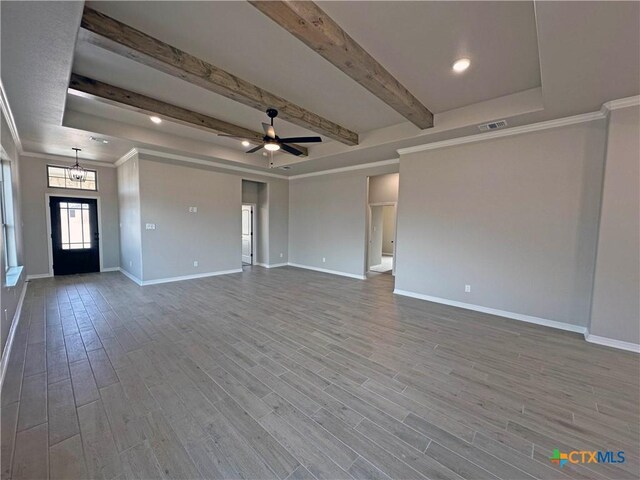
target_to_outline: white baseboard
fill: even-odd
[[[22,308],[28,285],[28,281],[24,281],[21,293],[5,344],[0,362],[0,390],[1,392],[12,348],[15,335],[20,319]]]
[[[287,263],[270,264],[260,263],[255,263],[255,265],[260,266],[266,268],[276,268],[286,266],[289,264]]]
[[[366,275],[360,275],[354,274],[338,271],[326,269],[310,266],[293,263],[288,263],[289,266],[310,270],[331,274],[353,278],[362,280],[366,279]]]
[[[45,278],[50,278],[53,276],[49,273],[44,273],[46,274],[39,274],[27,275],[26,277],[26,281]]]
[[[587,342],[619,349],[629,351],[636,353],[640,353],[640,344],[636,344],[629,342],[618,340],[600,336],[590,334],[587,330],[585,333],[585,339]]]
[[[142,281],[141,285],[145,286],[179,281],[189,280],[202,278],[236,273],[242,273],[243,270],[241,269],[235,269],[222,271],[210,272],[203,273],[184,276],[173,277],[157,279]]]
[[[142,280],[130,273],[124,269],[123,268],[119,268],[119,271],[124,275],[135,283],[140,286],[142,286]]]
[[[109,268],[105,268],[101,269],[101,273],[106,272],[113,272],[122,270],[119,268],[121,267],[107,267]]]
[[[393,293],[404,296],[415,298],[432,302],[466,309],[508,318],[529,323],[545,326],[568,331],[585,334],[588,331],[586,327],[522,314],[501,310],[460,302],[413,292],[395,289]]]

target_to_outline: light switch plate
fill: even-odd
[[[156,228],[156,224],[152,223],[147,223],[146,226],[146,230],[155,230]]]

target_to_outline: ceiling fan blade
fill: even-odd
[[[322,142],[322,141],[321,137],[317,136],[313,136],[311,137],[295,137],[281,138],[280,140],[281,142],[292,143],[309,143]]]
[[[258,151],[263,148],[264,145],[260,145],[258,146],[253,148],[245,152],[246,153],[254,153]]]
[[[293,155],[298,156],[302,156],[303,152],[289,145],[282,143],[281,142],[280,146],[282,150]]]
[[[266,123],[262,123],[263,129],[265,133],[265,135],[269,137],[274,139],[276,138],[275,131],[275,130],[273,126]]]

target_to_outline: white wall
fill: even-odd
[[[365,253],[367,230],[368,176],[385,174],[397,171],[398,165],[387,166],[293,179],[289,181],[289,235],[290,263],[329,270],[352,275],[364,275],[366,267]],[[322,262],[323,256],[327,261]]]
[[[23,229],[26,275],[41,275],[49,273],[50,262],[48,254],[50,241],[47,231],[47,208],[44,197],[46,193],[56,196],[100,196],[100,208],[99,215],[102,228],[101,232],[103,268],[116,268],[120,265],[117,180],[115,168],[95,166],[88,162],[80,162],[84,167],[98,171],[98,191],[51,188],[47,187],[46,164],[66,166],[72,165],[75,161],[64,157],[52,157],[55,159],[46,159],[24,155],[20,159]]]
[[[603,192],[591,317],[590,334],[640,345],[640,148],[640,109],[636,106],[611,112],[609,120]]]
[[[469,304],[581,326],[588,325],[597,236],[597,227],[604,156],[605,120],[580,124],[451,147],[402,155],[400,159],[400,185],[396,258],[396,289]],[[470,294],[463,291],[466,284],[472,285]]]

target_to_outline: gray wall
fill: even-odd
[[[638,344],[640,343],[640,270],[640,148],[638,135],[640,130],[640,109],[635,107],[611,111],[609,122],[603,192],[590,330],[591,334]]]
[[[288,180],[269,180],[268,187],[268,217],[269,231],[268,250],[269,254],[268,265],[275,265],[289,262],[289,202],[290,196]]]
[[[258,183],[256,182],[246,180],[242,180],[242,203],[251,204],[258,204]]]
[[[371,176],[369,180],[369,203],[382,203],[397,202],[398,198],[399,182],[399,173],[393,173],[384,175]]]
[[[135,155],[117,168],[117,176],[120,235],[120,268],[131,274],[138,279],[142,281],[143,274],[142,270],[141,231],[139,178],[139,157]]]
[[[140,280],[149,281],[241,269],[241,212],[243,183],[245,183],[245,200],[256,200],[258,240],[256,250],[257,262],[267,264],[288,262],[288,183],[287,179],[249,173],[238,174],[220,167],[191,163],[174,163],[158,156],[140,154],[118,167],[120,181],[123,269],[132,261],[131,273]],[[145,230],[146,223],[156,224],[156,230]],[[188,212],[190,206],[198,207],[197,213]],[[195,260],[199,266],[192,266]]]
[[[64,157],[57,157],[53,160],[33,157],[23,155],[20,160],[22,204],[22,213],[25,263],[27,275],[40,275],[49,273],[48,249],[50,240],[47,235],[45,193],[60,196],[100,196],[100,210],[99,214],[102,227],[101,231],[103,268],[115,268],[120,266],[118,215],[118,207],[116,169],[107,167],[97,167],[88,162],[80,162],[83,166],[98,171],[98,192],[68,189],[47,188],[46,164],[68,166],[74,162]]]
[[[141,222],[143,226],[148,223],[156,224],[156,230],[142,230],[143,281],[241,269],[241,214],[242,194],[240,177],[189,167],[139,159]],[[188,213],[189,206],[197,206],[197,213]],[[193,261],[198,261],[198,267],[193,266]]]
[[[384,229],[383,206],[371,206],[369,246],[368,252],[369,260],[369,266],[376,266],[382,263],[383,237]]]
[[[255,251],[257,263],[265,264],[269,264],[269,257],[268,210],[269,206],[268,201],[268,184],[264,183],[257,183],[257,206],[255,211],[257,228],[262,234],[258,240]]]
[[[335,271],[355,275],[364,275],[366,266],[365,249],[367,225],[368,176],[385,174],[397,171],[398,165],[389,165],[382,167],[293,179],[289,183],[289,261],[296,264]],[[326,257],[326,262],[322,262],[322,257]]]
[[[21,170],[21,164],[17,150],[4,115],[0,115],[1,119],[1,128],[0,137],[2,146],[11,162],[12,176],[12,189],[14,208],[16,243],[16,249],[18,265],[24,265],[21,217],[21,199],[19,182]],[[0,269],[2,282],[0,296],[0,354],[4,352],[5,345],[9,331],[13,322],[20,296],[23,288],[25,277],[24,270],[15,286],[7,287],[4,257],[5,246],[0,235]]]
[[[395,235],[396,215],[396,208],[393,206],[383,206],[383,228],[382,249],[382,253],[392,255],[394,252]]]
[[[396,275],[396,288],[415,293],[583,326],[588,324],[597,235],[605,140],[605,120],[592,122],[401,156]],[[471,284],[471,293],[464,293],[465,284]]]

